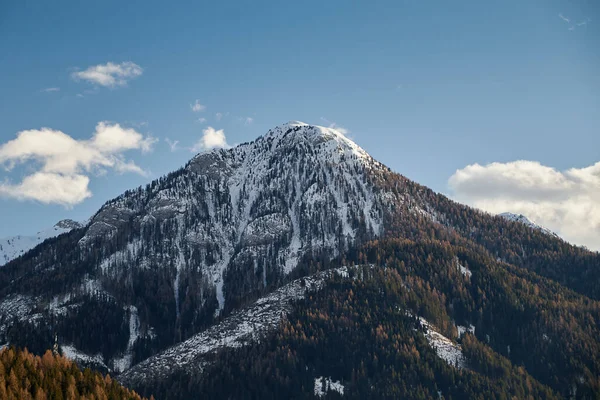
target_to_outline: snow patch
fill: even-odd
[[[315,396],[319,397],[323,397],[328,393],[326,392],[334,391],[338,393],[343,396],[345,387],[340,381],[334,381],[329,377],[325,377],[321,376],[314,379],[314,392]]]
[[[135,343],[138,339],[140,335],[139,329],[140,325],[137,308],[134,306],[130,306],[126,308],[129,310],[130,319],[129,317],[129,338],[126,350],[123,356],[119,358],[115,358],[113,364],[113,370],[118,373],[120,373],[131,367],[132,361],[132,349]]]
[[[101,354],[93,355],[88,355],[78,350],[72,345],[61,345],[60,348],[64,356],[75,362],[79,364],[88,365],[98,365],[102,366],[106,369],[106,365]]]
[[[460,338],[467,332],[468,332],[474,335],[475,333],[475,328],[473,325],[469,325],[469,327],[464,326],[460,325],[456,325],[456,326],[458,333],[458,338]]]
[[[455,343],[440,333],[435,330],[433,325],[423,318],[419,317],[420,325],[426,329],[425,336],[428,342],[436,352],[437,355],[444,360],[451,366],[461,369],[466,367],[466,359],[462,352],[461,346]]]
[[[32,297],[18,294],[12,295],[4,299],[0,303],[0,314],[3,315],[10,316],[11,318],[15,317],[19,320],[22,320],[29,315],[35,306],[36,302],[36,299]]]
[[[462,265],[457,257],[455,257],[455,260],[457,268],[463,275],[469,278],[471,278],[472,274],[472,272],[466,267]]]

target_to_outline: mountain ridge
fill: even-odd
[[[520,223],[532,228],[543,232],[549,235],[559,238],[559,235],[544,227],[532,221],[523,214],[517,214],[509,212],[505,212],[497,215],[504,218],[509,221],[512,221]]]
[[[45,240],[82,227],[81,223],[69,219],[65,219],[58,222],[51,228],[41,230],[34,235],[18,235],[0,238],[0,267],[32,249],[41,243]]]

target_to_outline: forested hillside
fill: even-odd
[[[142,398],[135,392],[122,387],[117,381],[108,376],[103,376],[99,373],[88,369],[81,371],[75,363],[59,355],[54,355],[48,349],[42,357],[33,355],[26,350],[17,350],[13,348],[5,348],[0,351],[0,399],[13,400],[36,400],[85,399],[141,400]]]
[[[396,398],[493,399],[516,398],[522,399],[561,398],[560,394],[534,377],[524,368],[504,357],[471,333],[463,333],[457,346],[466,362],[448,361],[439,357],[435,347],[426,337],[429,328],[414,313],[419,311],[429,316],[429,321],[436,321],[457,341],[456,329],[449,321],[443,299],[437,291],[422,285],[419,279],[408,282],[394,269],[364,267],[356,269],[348,278],[336,277],[326,287],[296,304],[294,310],[278,329],[254,345],[221,351],[214,355],[214,362],[203,370],[174,370],[171,378],[139,387],[141,391],[156,391],[161,398],[236,398],[243,399],[312,398],[319,394],[331,398],[354,398]],[[323,381],[334,383],[333,389]]]

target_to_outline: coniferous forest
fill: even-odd
[[[54,355],[49,349],[41,357],[24,350],[17,350],[13,348],[5,348],[0,351],[0,399],[13,400],[30,400],[105,399],[142,400],[140,396],[133,391],[123,387],[108,375],[104,376],[87,368],[82,371],[73,361],[59,355]]]
[[[478,398],[482,399],[597,398],[599,389],[600,351],[598,323],[600,319],[600,304],[523,269],[506,270],[506,266],[491,260],[470,258],[468,250],[456,255],[450,246],[434,242],[419,244],[406,240],[385,240],[371,243],[355,255],[357,259],[375,265],[356,267],[348,278],[336,277],[330,280],[325,288],[298,302],[276,332],[267,335],[253,346],[217,352],[211,365],[201,375],[174,368],[173,374],[166,380],[136,387],[143,394],[153,393],[159,398],[309,398],[314,395],[314,379],[320,375],[345,384],[344,397],[357,398]],[[459,342],[466,361],[464,368],[458,368],[439,358],[423,336],[426,329],[414,315],[422,316],[448,337]],[[474,333],[465,333],[459,337],[455,324],[473,322]],[[473,274],[468,278],[457,270],[455,258],[460,258]],[[332,399],[339,393],[328,392]]]

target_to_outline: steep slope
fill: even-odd
[[[249,345],[278,327],[279,323],[291,311],[293,302],[304,298],[307,293],[315,292],[323,287],[327,279],[333,275],[348,276],[348,267],[342,267],[326,271],[304,278],[298,279],[285,285],[266,296],[262,297],[252,304],[233,313],[225,319],[206,330],[162,352],[143,361],[119,376],[119,380],[130,387],[161,380],[170,377],[176,369],[181,370],[193,371],[198,374],[211,363],[211,359],[219,351],[225,348],[237,348]]]
[[[514,398],[561,398],[561,396],[468,332],[457,338],[450,329],[451,338],[445,337],[430,323],[414,314],[423,310],[440,323],[447,317],[444,304],[440,302],[435,289],[419,286],[417,281],[401,275],[392,268],[367,267],[348,268],[344,274],[333,274],[319,286],[320,290],[309,290],[307,295],[292,304],[277,327],[245,343],[224,340],[220,335],[207,335],[203,339],[213,339],[210,352],[203,348],[207,340],[194,344],[193,338],[185,342],[185,352],[177,346],[139,366],[119,378],[142,392],[152,392],[162,398],[310,398],[314,395],[336,398],[343,393],[343,398],[421,398],[425,399]],[[440,269],[439,273],[457,284],[466,283],[454,269]]]
[[[45,240],[70,231],[77,228],[81,228],[81,224],[77,222],[68,219],[66,220],[62,220],[57,223],[51,228],[43,230],[34,235],[28,236],[20,235],[4,238],[0,238],[0,266],[1,266],[22,255]]]
[[[499,214],[499,216],[504,218],[509,221],[512,221],[520,223],[533,229],[535,229],[552,236],[558,237],[558,235],[550,230],[539,225],[529,219],[525,216],[521,214],[516,214],[508,212]]]

